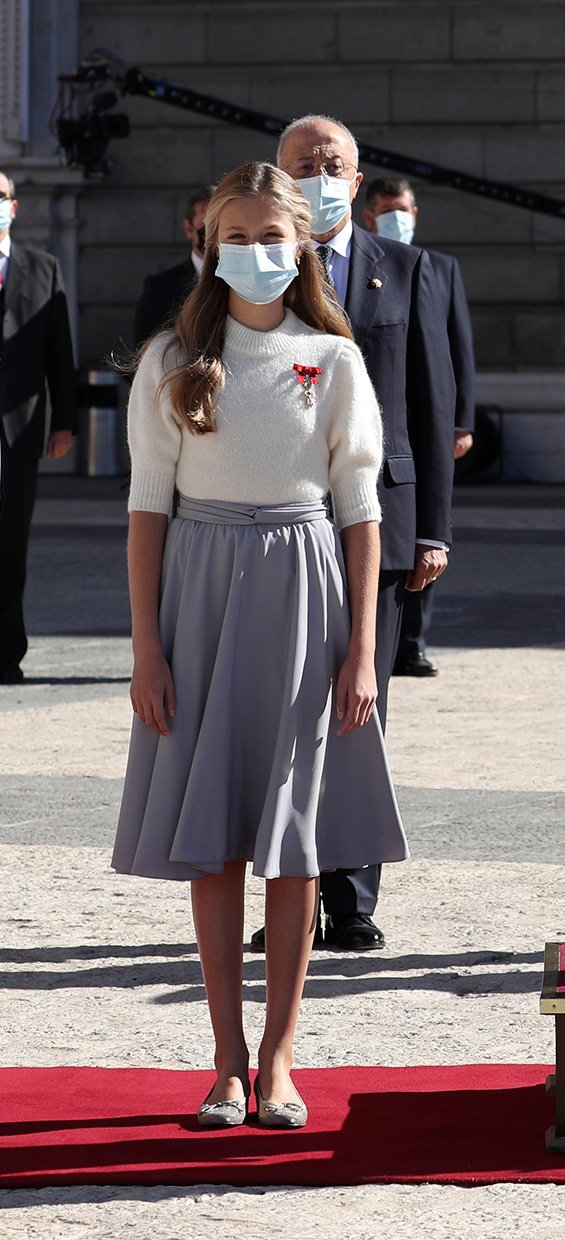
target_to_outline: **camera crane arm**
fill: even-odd
[[[434,184],[443,185],[477,195],[565,219],[565,202],[536,192],[520,188],[511,184],[478,177],[433,163],[415,159],[361,142],[358,146],[360,161],[411,175]],[[178,107],[188,109],[237,126],[253,129],[277,137],[288,124],[289,120],[235,105],[224,100],[183,87],[174,86],[161,79],[150,78],[134,66],[127,70],[122,83],[123,94],[140,95]]]
[[[288,124],[288,119],[240,106],[202,92],[170,84],[166,80],[150,77],[134,66],[128,67],[110,52],[96,51],[89,60],[82,61],[76,74],[58,78],[63,83],[95,84],[111,80],[121,89],[122,95],[142,96],[158,102],[185,109],[235,126],[252,129],[276,138]],[[427,161],[420,160],[364,143],[359,143],[359,157],[363,163],[403,173],[437,185],[442,185],[491,200],[565,219],[565,201],[508,183],[476,176]],[[64,126],[76,126],[84,122],[84,117],[95,115],[107,144],[110,137],[125,137],[129,131],[127,117],[120,115],[120,125],[103,124],[109,119],[99,114],[111,105],[105,102],[97,111],[95,95],[91,107],[78,121],[61,119],[56,123],[59,140],[69,156],[71,142],[65,139]],[[101,157],[92,175],[104,176],[107,171],[106,161]],[[76,161],[76,142],[69,162]]]

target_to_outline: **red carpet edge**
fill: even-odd
[[[546,1154],[543,1134],[553,1121],[553,1101],[544,1093],[548,1065],[487,1064],[413,1068],[351,1067],[296,1070],[294,1078],[310,1109],[307,1128],[290,1132],[260,1129],[253,1111],[244,1126],[231,1131],[200,1131],[195,1114],[213,1079],[213,1073],[154,1069],[68,1067],[0,1069],[0,1188],[88,1184],[113,1184],[346,1185],[373,1183],[442,1183],[469,1187],[499,1182],[565,1182],[565,1156]]]

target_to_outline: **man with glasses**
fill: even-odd
[[[20,664],[27,650],[23,606],[28,538],[35,498],[39,459],[45,450],[54,460],[68,453],[77,425],[76,382],[67,305],[58,263],[51,255],[12,241],[10,231],[18,209],[13,182],[0,171],[0,434],[2,465],[2,484],[0,504],[0,684],[19,684],[24,678]],[[49,392],[51,408],[50,429],[46,444],[46,388]]]
[[[371,235],[351,222],[351,206],[363,178],[358,169],[358,149],[353,135],[340,121],[312,114],[293,121],[280,136],[277,164],[298,182],[312,209],[312,239],[338,298],[347,313],[383,410],[385,461],[379,491],[383,512],[377,629],[376,669],[379,695],[377,705],[383,727],[386,720],[387,692],[399,638],[404,589],[421,590],[445,570],[451,533],[451,505],[455,390],[445,323],[433,270],[426,252]],[[321,892],[326,915],[325,942],[346,950],[381,949],[385,939],[372,919],[378,894],[380,866],[368,866],[355,871],[340,871],[321,875]],[[259,951],[265,942],[262,930],[253,935],[252,946]],[[323,935],[319,925],[315,942],[319,946]]]

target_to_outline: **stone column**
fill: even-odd
[[[74,336],[77,345],[77,256],[76,195],[83,182],[82,174],[64,167],[57,152],[57,141],[48,124],[58,92],[57,74],[75,70],[78,54],[78,18],[79,0],[0,0],[0,166],[14,177],[20,203],[16,232],[21,240],[50,250],[60,261],[67,290]]]
[[[68,298],[76,359],[79,363],[78,307],[77,194],[83,183],[82,173],[66,169],[57,151],[57,139],[49,124],[58,92],[57,74],[74,72],[77,63],[79,0],[0,0],[0,167],[14,178],[20,206],[14,232],[21,241],[50,250],[60,262]],[[67,472],[74,469],[74,454],[57,463],[42,461],[41,470]]]

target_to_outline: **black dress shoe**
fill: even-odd
[[[24,674],[22,670],[19,666],[15,665],[16,666],[0,669],[0,684],[12,685],[21,683],[24,679]]]
[[[265,952],[265,928],[264,926],[252,934],[249,946],[252,951]],[[324,944],[324,939],[320,916],[318,916],[313,941],[313,948],[322,948]]]
[[[330,915],[326,917],[325,938],[325,944],[344,950],[360,951],[381,949],[386,945],[383,933],[374,923],[369,915],[363,914],[356,914],[349,916],[335,917]]]
[[[421,677],[429,677],[437,675],[438,669],[424,654],[420,653],[409,657],[397,658],[393,670],[393,675]]]

